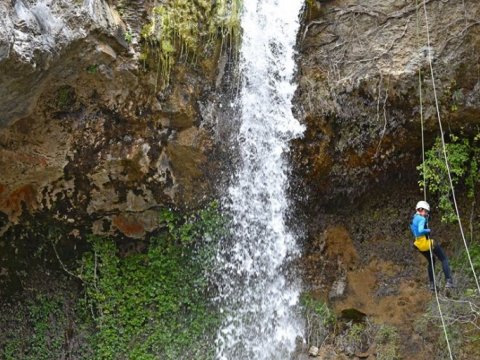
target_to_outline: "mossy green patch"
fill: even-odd
[[[381,325],[378,330],[375,336],[375,341],[377,345],[377,359],[382,360],[395,360],[400,359],[399,348],[400,337],[396,328],[392,326],[386,325]]]
[[[66,85],[61,87],[57,90],[56,100],[56,104],[59,109],[63,111],[68,110],[75,102],[75,90],[70,86]]]
[[[113,240],[95,237],[91,237],[92,251],[87,253],[82,259],[80,276],[85,281],[87,298],[86,305],[92,309],[97,331],[94,336],[95,359],[118,359],[118,354],[131,359],[169,359],[188,358],[205,359],[212,358],[212,344],[219,319],[218,315],[209,300],[207,273],[213,257],[215,243],[214,239],[219,235],[223,219],[211,208],[189,216],[180,216],[169,210],[162,211],[160,215],[166,226],[166,232],[152,238],[148,252],[137,254],[131,254],[121,259],[117,254],[118,250]]]
[[[66,289],[65,284],[74,285],[70,282],[61,279],[62,277],[51,276],[50,280],[60,287],[56,289],[32,288],[25,295],[10,302],[2,302],[2,311],[0,315],[0,324],[2,331],[0,338],[0,358],[7,360],[44,360],[68,358],[73,359],[89,359],[92,355],[90,344],[81,340],[87,333],[92,331],[92,323],[88,323],[87,319],[81,315],[81,309],[75,307],[75,290]]]
[[[92,74],[96,74],[98,70],[98,66],[97,64],[93,64],[86,67],[86,69],[87,73]]]
[[[162,86],[169,85],[171,68],[177,59],[188,59],[192,64],[196,62],[198,57],[210,57],[220,39],[221,47],[228,42],[229,48],[235,48],[239,41],[240,33],[240,22],[241,0],[219,0],[214,2],[203,0],[194,1],[184,0],[169,0],[160,5],[153,8],[151,22],[143,27],[141,34],[147,45],[154,50],[158,61],[157,72],[161,79]],[[142,53],[147,54],[152,51],[148,49]]]
[[[210,293],[208,275],[212,267],[218,239],[223,235],[226,227],[217,205],[213,203],[205,209],[185,214],[167,209],[158,212],[164,227],[150,238],[147,250],[121,255],[114,239],[91,236],[89,242],[90,246],[76,262],[77,270],[72,261],[60,263],[61,270],[53,271],[49,268],[39,268],[25,280],[22,292],[11,296],[11,300],[0,299],[0,359],[36,360],[49,359],[177,359],[184,358],[213,359],[213,344],[220,316],[210,300],[214,294]],[[57,263],[65,255],[61,248],[62,238],[68,232],[44,229],[43,236],[49,250],[54,244],[57,249],[54,254],[39,249],[39,256],[47,256]]]

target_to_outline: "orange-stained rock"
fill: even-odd
[[[350,235],[346,229],[342,226],[331,226],[325,230],[325,232],[321,235],[324,237],[325,245],[325,250],[327,257],[331,260],[336,259],[340,263],[346,268],[351,268],[357,263],[358,259],[358,255],[354,246],[351,239]]]
[[[37,193],[36,189],[30,184],[27,184],[16,189],[10,192],[8,190],[3,184],[0,189],[0,211],[6,214],[12,222],[16,222],[18,218],[22,213],[22,203],[30,211],[35,209],[38,206],[36,197]]]
[[[142,238],[145,234],[145,228],[142,222],[133,216],[115,215],[112,219],[112,223],[114,227],[115,227],[122,233],[126,236],[133,238]]]
[[[43,168],[48,165],[48,160],[45,156],[38,154],[26,152],[12,151],[3,148],[2,153],[3,160],[6,161],[22,163],[28,166],[38,166]]]
[[[422,282],[419,282],[414,279],[407,279],[397,278],[398,274],[401,273],[401,267],[390,261],[379,260],[375,259],[364,267],[351,271],[347,272],[348,291],[346,297],[334,304],[335,310],[339,313],[344,309],[351,308],[355,308],[362,312],[366,313],[370,318],[379,323],[407,327],[412,325],[424,312],[425,305],[431,299],[431,295]],[[390,295],[378,296],[378,289],[381,283],[381,277],[388,279],[395,279],[397,290]]]

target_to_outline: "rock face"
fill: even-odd
[[[215,165],[210,159],[218,139],[213,132],[222,133],[210,101],[215,87],[220,86],[226,60],[218,61],[218,54],[194,66],[178,65],[173,68],[169,87],[160,89],[156,60],[140,61],[139,33],[146,22],[153,4],[147,0],[129,2],[96,0],[69,2],[65,0],[18,0],[0,4],[0,83],[0,210],[2,214],[2,233],[23,214],[53,209],[59,219],[73,223],[87,219],[94,231],[141,237],[156,225],[142,213],[167,204],[182,206],[195,205],[214,188]],[[431,55],[441,115],[446,128],[472,135],[478,124],[479,95],[478,68],[479,27],[476,21],[480,5],[470,4],[467,12],[461,0],[446,3],[427,1],[430,48],[427,42],[427,24],[422,7],[402,0],[360,2],[360,1],[310,1],[299,38],[299,84],[296,103],[297,113],[307,126],[305,138],[294,143],[294,167],[308,200],[320,206],[354,199],[375,185],[391,178],[411,176],[420,160],[420,133],[419,70],[423,92],[423,106],[428,146],[439,132],[428,56]]]
[[[155,1],[151,0],[13,0],[0,3],[0,293],[7,281],[14,288],[32,267],[28,260],[39,234],[45,235],[49,229],[32,230],[25,236],[17,236],[16,225],[30,226],[36,217],[64,224],[68,237],[74,240],[89,232],[139,240],[159,225],[157,208],[170,205],[180,207],[196,206],[214,192],[220,175],[216,154],[229,132],[215,114],[215,89],[225,85],[221,78],[228,73],[228,57],[220,52],[193,65],[178,64],[172,69],[170,85],[162,89],[156,57],[142,60],[139,35]],[[446,131],[470,136],[477,135],[480,118],[480,22],[480,1],[426,1],[427,19],[422,5],[416,8],[413,0],[308,0],[303,29],[299,37],[299,81],[295,111],[308,128],[304,138],[293,143],[294,191],[307,219],[304,265],[306,285],[338,305],[336,311],[356,307],[377,319],[405,324],[404,334],[412,333],[417,312],[390,314],[390,310],[428,302],[423,286],[424,268],[404,243],[410,234],[404,225],[418,196],[416,167],[421,161],[420,112],[425,120],[427,148],[438,134],[437,113],[429,61],[431,57],[440,113]],[[411,348],[404,358],[433,358]],[[331,349],[323,347],[315,352],[321,358],[328,358]],[[440,227],[438,240],[449,239],[450,234]],[[424,103],[420,107],[419,85]],[[232,159],[222,158],[225,167]],[[58,266],[54,253],[49,258]]]
[[[109,7],[105,2],[85,1],[84,5],[76,4],[71,5],[68,1],[28,1],[18,0],[10,3],[4,2],[0,7],[0,11],[2,15],[2,26],[0,32],[1,46],[0,59],[3,71],[0,80],[2,84],[0,106],[2,110],[1,121],[2,126],[8,125],[31,114],[40,96],[51,81],[57,79],[65,79],[77,72],[77,68],[67,67],[64,60],[64,55],[69,51],[69,47],[76,42],[86,38],[90,32],[97,30],[116,37],[123,46],[127,45],[123,39],[125,27],[118,14]],[[113,49],[109,53],[105,51],[108,57],[117,57]],[[80,57],[86,53],[78,52],[76,57]]]
[[[381,183],[390,177],[408,176],[421,161],[419,79],[420,70],[427,146],[431,144],[439,133],[435,105],[433,83],[430,75],[429,54],[432,58],[434,77],[444,128],[454,132],[463,131],[467,136],[475,134],[479,119],[480,101],[480,83],[477,75],[480,37],[477,19],[480,11],[480,4],[473,2],[467,6],[460,0],[445,2],[426,1],[430,47],[427,41],[427,22],[421,4],[416,10],[415,3],[401,0],[377,1],[338,0],[315,2],[316,6],[310,6],[301,38],[299,63],[300,71],[300,84],[297,98],[299,114],[308,126],[305,138],[297,144],[296,162],[299,172],[306,180],[307,192],[318,203],[334,203],[343,199],[355,199],[377,182]]]
[[[146,23],[152,4],[147,0],[108,2],[101,0],[70,1],[62,0],[16,0],[0,4],[0,190],[1,234],[27,214],[47,211],[55,218],[69,224],[84,224],[97,233],[118,234],[133,238],[141,238],[159,223],[151,210],[163,206],[193,206],[211,192],[205,174],[211,169],[212,133],[199,110],[214,85],[217,70],[215,60],[199,74],[194,66],[175,66],[170,87],[160,89],[156,61],[153,57],[146,62],[139,61],[139,35],[142,25]]]
[[[480,116],[480,85],[478,56],[480,48],[480,3],[457,0],[446,2],[425,0],[427,10],[429,45],[427,39],[427,25],[422,0],[417,10],[415,1],[385,0],[329,0],[323,1],[309,1],[303,31],[299,36],[299,82],[296,111],[307,127],[305,137],[294,144],[292,157],[296,176],[292,192],[297,202],[296,210],[304,216],[305,251],[302,261],[305,286],[313,297],[326,301],[339,316],[344,310],[355,308],[377,323],[391,325],[407,336],[402,337],[399,357],[407,359],[443,358],[444,354],[436,356],[433,341],[424,339],[415,326],[432,299],[427,290],[426,262],[411,247],[411,236],[408,226],[415,203],[423,197],[418,187],[419,176],[416,167],[422,162],[420,112],[425,120],[426,149],[430,148],[439,132],[434,89],[437,96],[444,132],[471,138],[477,135]],[[451,258],[461,246],[458,229],[441,224],[438,218],[431,221],[437,238]],[[474,223],[478,223],[479,215],[477,210],[471,214]],[[429,55],[433,64],[434,83],[431,77]],[[423,107],[420,102],[419,89],[421,83]]]

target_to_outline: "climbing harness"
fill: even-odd
[[[433,250],[434,244],[434,240],[432,239],[430,239],[425,236],[419,236],[421,237],[417,237],[414,243],[415,246],[421,251],[428,251],[432,248]]]

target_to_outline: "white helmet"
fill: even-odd
[[[429,211],[430,211],[430,205],[425,201],[419,201],[417,204],[415,209],[417,210],[421,208],[426,210]]]

